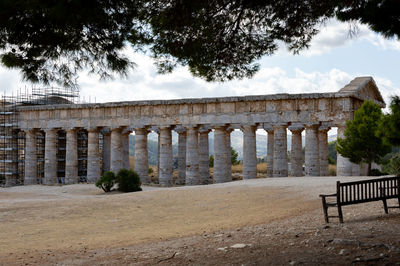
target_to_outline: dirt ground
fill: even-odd
[[[267,178],[233,182],[215,185],[167,188],[145,187],[143,192],[121,194],[117,193],[105,194],[93,185],[45,186],[30,186],[7,188],[0,188],[0,265],[107,265],[138,264],[185,265],[189,264],[204,265],[226,264],[233,265],[319,265],[323,264],[392,265],[400,264],[400,211],[392,208],[389,215],[384,215],[382,203],[378,202],[351,206],[344,209],[345,224],[339,224],[335,219],[328,226],[324,222],[318,194],[334,192],[336,177],[303,177],[299,178]],[[348,177],[343,180],[361,179]],[[391,206],[398,202],[392,201]]]

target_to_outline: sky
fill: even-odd
[[[126,52],[137,65],[135,69],[130,72],[126,78],[117,77],[110,81],[99,81],[98,77],[82,72],[78,80],[82,102],[93,102],[127,101],[165,99],[190,98],[235,96],[286,93],[336,92],[357,76],[372,76],[377,84],[387,104],[390,100],[390,96],[400,95],[400,40],[386,39],[370,30],[364,25],[358,25],[358,33],[354,36],[350,36],[350,25],[334,20],[330,20],[322,27],[320,32],[313,40],[309,49],[302,52],[298,55],[292,55],[283,45],[273,56],[264,56],[259,62],[261,67],[259,72],[250,79],[236,80],[224,83],[209,83],[199,78],[192,77],[186,67],[179,67],[173,73],[164,75],[157,73],[151,58],[145,55],[133,53],[131,49],[126,48]],[[21,81],[21,76],[17,70],[10,70],[0,66],[0,94],[7,94],[16,93],[18,89],[32,88],[30,84]]]

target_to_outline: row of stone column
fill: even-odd
[[[290,175],[291,176],[303,176],[302,130],[305,130],[305,153],[304,157],[305,163],[305,175],[310,176],[324,176],[328,175],[328,139],[327,134],[330,128],[327,126],[321,126],[318,124],[308,124],[310,125],[294,124],[288,126],[288,124],[276,124],[272,126],[266,126],[265,129],[268,133],[267,162],[267,176],[282,177]],[[289,173],[288,169],[287,146],[287,128],[291,131],[292,135],[291,154],[290,164],[291,168]]]
[[[121,128],[112,129],[109,133],[105,131],[103,142],[103,154],[99,154],[99,135],[100,133],[98,128],[88,129],[88,143],[87,166],[87,182],[96,182],[101,175],[101,156],[103,156],[103,169],[106,171],[110,170],[116,172],[123,168],[129,168],[129,132],[123,132]],[[45,129],[44,174],[42,184],[57,184],[57,135],[58,129]],[[65,173],[64,184],[78,183],[78,157],[77,128],[70,128],[66,130],[66,146],[65,169]],[[37,139],[36,137],[38,129],[25,130],[25,146],[25,167],[24,184],[37,184]]]
[[[303,176],[302,132],[304,129],[306,134],[305,149],[305,174],[309,176],[321,176],[328,175],[328,142],[327,133],[330,127],[317,124],[304,125],[300,124],[282,124],[263,125],[268,134],[267,159],[267,176],[281,177],[286,176]],[[193,125],[173,128],[178,134],[178,173],[177,184],[197,185],[209,183],[209,164],[208,135],[211,129]],[[103,130],[103,154],[99,154],[99,136],[100,130],[96,128],[88,129],[87,182],[94,182],[100,177],[101,173],[100,161],[102,157],[104,171],[118,172],[122,168],[129,169],[129,135],[132,131],[121,128]],[[213,183],[232,181],[231,170],[230,134],[233,129],[225,125],[215,125],[214,130],[214,166]],[[159,183],[166,186],[173,185],[172,127],[160,127],[158,131],[159,137],[159,158],[158,163]],[[243,136],[243,179],[249,179],[256,178],[257,172],[256,139],[257,124],[241,125]],[[45,134],[45,141],[44,184],[52,184],[57,183],[57,165],[56,151],[57,129],[46,129]],[[147,136],[150,131],[146,128],[135,128],[135,154],[135,169],[143,182],[149,182]],[[78,182],[77,128],[66,129],[66,150],[65,183],[69,184]],[[26,130],[25,184],[35,184],[37,178],[36,160],[36,130]],[[292,133],[291,162],[290,174],[288,170],[287,141],[287,127]],[[350,167],[346,165],[345,159],[338,156],[338,171],[345,171]],[[339,127],[339,137],[342,131]]]

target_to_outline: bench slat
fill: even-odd
[[[382,200],[384,205],[385,213],[387,213],[388,206],[385,200],[390,199],[397,198],[400,206],[400,177],[387,177],[385,178],[371,179],[367,180],[348,182],[341,183],[340,181],[337,181],[336,196],[337,202],[326,202],[325,198],[329,195],[321,195],[323,205],[325,220],[328,224],[330,218],[335,216],[328,216],[328,207],[332,207],[337,206],[338,210],[338,217],[341,223],[343,222],[342,206],[348,205]],[[328,196],[333,196],[336,194],[331,194]]]

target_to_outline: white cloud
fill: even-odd
[[[360,40],[364,40],[369,42],[381,49],[386,50],[400,50],[400,40],[394,39],[395,38],[388,39],[377,33],[369,29],[367,25],[356,22],[352,23],[348,23],[340,22],[335,19],[330,19],[320,28],[320,32],[313,38],[310,44],[310,48],[301,52],[300,54],[306,56],[313,56],[325,54],[331,52],[335,48],[350,44]]]

